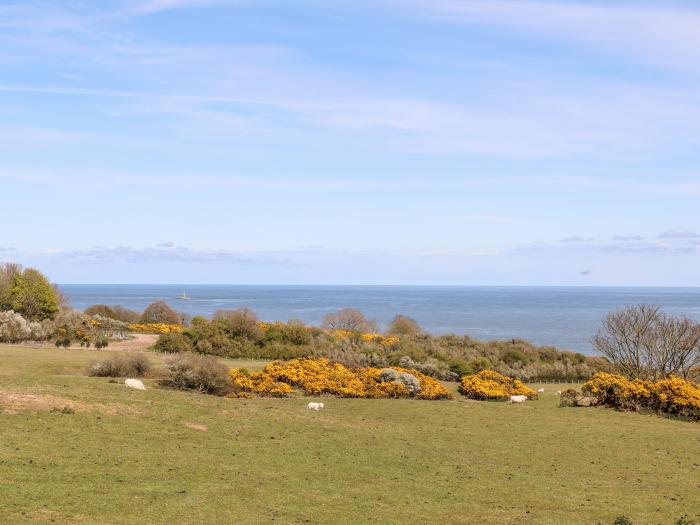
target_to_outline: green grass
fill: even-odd
[[[439,401],[326,399],[324,412],[307,411],[303,398],[236,400],[161,389],[150,383],[147,392],[136,392],[104,379],[83,376],[78,369],[106,352],[0,347],[0,391],[47,394],[91,404],[130,406],[137,414],[108,415],[100,412],[63,413],[47,411],[0,414],[0,523],[198,524],[203,523],[408,523],[612,524],[617,516],[626,515],[636,524],[671,524],[684,514],[700,523],[700,424],[602,409],[559,408],[552,384],[540,400],[522,405],[455,400]],[[208,426],[208,433],[187,428],[185,422]],[[260,361],[235,364],[256,370]]]

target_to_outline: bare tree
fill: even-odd
[[[688,318],[680,318],[664,314],[658,306],[641,304],[610,313],[605,318],[600,329],[592,340],[594,347],[628,377],[654,380],[671,375],[678,375],[688,379],[698,374],[700,365],[700,325]]]
[[[378,325],[375,321],[367,319],[363,313],[359,310],[354,308],[346,308],[338,311],[326,314],[323,319],[323,324],[324,328],[336,330],[344,330],[352,332],[367,333],[374,333],[378,331]]]

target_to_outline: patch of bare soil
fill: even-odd
[[[184,426],[185,426],[191,429],[200,431],[204,432],[208,432],[208,427],[205,425],[197,424],[186,422],[184,422]]]
[[[97,413],[108,415],[129,414],[136,414],[139,412],[131,407],[119,404],[115,404],[87,403],[70,399],[57,397],[52,395],[21,393],[16,392],[0,391],[0,408],[4,414],[10,415],[14,415],[21,411],[30,411],[34,412],[43,411],[56,411],[64,413],[84,412]]]

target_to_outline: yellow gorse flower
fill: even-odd
[[[530,398],[536,398],[537,395],[535,391],[527,387],[520,380],[505,376],[497,372],[489,370],[484,370],[476,374],[463,377],[460,382],[458,389],[461,394],[471,399],[482,400],[490,400],[507,399],[513,395],[524,395]]]
[[[130,331],[141,333],[155,334],[176,333],[180,333],[183,331],[183,327],[178,324],[157,323],[149,324],[134,323],[127,325]]]
[[[394,367],[390,367],[398,372],[411,374],[419,381],[421,390],[414,396],[405,385],[395,381],[382,382],[380,378],[383,368],[363,368],[352,370],[339,363],[334,363],[324,358],[307,358],[305,359],[294,359],[286,362],[276,361],[268,364],[262,371],[246,375],[239,369],[232,369],[229,375],[235,392],[252,393],[261,395],[282,396],[290,394],[293,386],[308,395],[330,395],[339,397],[362,398],[386,398],[413,397],[420,399],[445,399],[451,397],[448,390],[436,380],[417,371]]]

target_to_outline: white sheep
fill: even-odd
[[[545,390],[544,388],[540,388],[536,391],[539,393],[543,393]]]
[[[510,403],[521,403],[525,402],[528,398],[524,395],[512,395],[514,396],[510,396]]]
[[[126,387],[135,389],[140,390],[144,390],[146,389],[142,381],[141,381],[137,379],[126,379],[124,383]]]
[[[559,389],[557,392],[556,390],[556,395],[559,396],[561,395],[561,391]]]
[[[323,408],[324,408],[324,403],[320,402],[309,402],[307,406],[307,409],[311,410],[315,410],[317,411]]]

